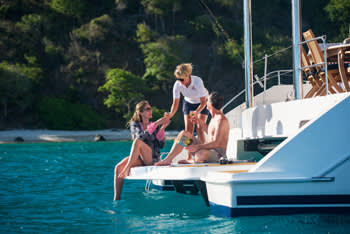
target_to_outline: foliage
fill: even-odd
[[[6,97],[10,97],[15,98],[29,91],[31,86],[30,80],[25,76],[21,70],[21,66],[11,65],[5,62],[1,62],[3,63],[0,63],[0,75],[1,91],[0,93],[3,98]]]
[[[50,4],[51,8],[56,11],[62,14],[71,15],[75,15],[79,17],[83,15],[85,10],[86,10],[86,5],[84,5],[84,1],[70,0],[52,0]]]
[[[197,17],[193,20],[189,21],[193,35],[195,41],[196,40],[206,41],[209,39],[214,39],[217,33],[217,29],[215,25],[209,15],[202,15]]]
[[[77,29],[73,30],[72,35],[82,41],[86,40],[87,41],[88,41],[90,45],[92,42],[97,42],[102,41],[106,39],[106,36],[110,31],[113,26],[113,22],[112,18],[108,15],[104,15],[102,16],[94,19],[90,21],[90,23],[84,25]]]
[[[151,41],[155,40],[156,34],[155,32],[150,29],[147,25],[143,23],[144,24],[138,24],[137,27],[136,35],[136,39],[140,44],[145,43],[151,42]]]
[[[39,108],[40,116],[40,120],[44,122],[46,126],[50,129],[78,130],[86,129],[88,130],[97,129],[101,129],[105,127],[105,123],[104,119],[99,116],[91,107],[85,104],[77,103],[71,103],[63,99],[50,97],[45,97],[40,103]]]
[[[231,98],[244,87],[242,66],[243,58],[243,47],[242,0],[203,0],[216,17],[232,40],[230,43],[201,1],[168,0],[0,0],[0,94],[3,116],[16,117],[21,121],[22,115],[35,120],[40,101],[48,96],[63,97],[73,103],[84,103],[101,115],[108,115],[113,121],[110,127],[130,113],[137,99],[147,99],[161,111],[170,109],[174,67],[179,63],[190,62],[194,64],[194,74],[201,76],[209,90],[216,90]],[[290,1],[282,0],[252,1],[253,55],[254,61],[291,45],[291,8]],[[316,36],[327,35],[327,42],[340,42],[348,36],[350,4],[348,0],[302,0],[302,19],[303,31],[311,28]],[[291,49],[268,59],[268,72],[277,69],[291,68]],[[264,70],[263,60],[254,64],[254,73],[261,77]],[[172,123],[173,128],[180,128],[183,123],[183,116],[179,110],[177,120]],[[0,118],[0,127],[17,127],[16,123],[12,125]],[[113,68],[119,68],[110,81],[106,78]],[[118,110],[117,114],[108,110],[108,105]],[[104,92],[98,92],[99,87]]]
[[[41,15],[35,14],[30,14],[28,15],[24,15],[21,19],[21,21],[17,23],[17,26],[21,28],[23,32],[29,32],[35,30],[39,31],[39,29],[41,26],[43,22],[43,18]]]
[[[177,0],[143,0],[141,1],[142,5],[146,8],[146,11],[152,14],[163,15],[165,15],[170,13],[170,11],[176,11],[180,10],[181,5],[181,1]]]
[[[244,49],[243,45],[238,45],[238,43],[234,40],[230,41],[227,41],[223,46],[218,48],[218,54],[222,55],[230,59],[234,64],[238,65],[242,65],[242,63],[244,60],[241,55],[244,53]]]
[[[14,112],[21,113],[28,108],[31,104],[33,100],[33,96],[30,92],[33,86],[33,82],[35,79],[36,73],[40,73],[40,71],[33,71],[33,68],[28,67],[24,65],[16,64],[18,65],[11,65],[6,62],[2,62],[0,65],[0,97],[1,103],[4,107],[3,118],[7,119],[9,112]]]
[[[147,92],[147,87],[145,82],[139,77],[131,73],[118,68],[108,70],[106,77],[106,82],[103,86],[99,87],[99,91],[108,93],[108,97],[104,100],[104,104],[109,108],[114,107],[116,112],[130,113],[135,103],[136,103],[144,98],[143,93]]]
[[[337,25],[340,29],[340,33],[339,37],[340,39],[344,39],[346,37],[350,37],[350,13],[349,15],[350,7],[350,1],[348,0],[330,0],[328,4],[325,8],[325,10],[329,15],[329,19]]]
[[[189,55],[191,51],[188,45],[187,47],[186,41],[184,37],[179,35],[173,36],[164,36],[153,40],[155,33],[150,30],[150,29],[143,25],[138,25],[137,38],[140,43],[140,46],[145,56],[144,61],[146,68],[143,77],[152,87],[153,91],[160,91],[166,92],[170,89],[173,82],[172,78],[173,76],[173,70],[176,65],[180,63],[189,59]]]

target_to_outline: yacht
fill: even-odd
[[[175,163],[169,166],[161,167],[152,166],[132,168],[128,179],[149,180],[161,189],[174,189],[179,192],[202,195],[214,215],[233,217],[238,216],[287,214],[296,213],[318,213],[323,212],[350,213],[350,94],[349,90],[350,68],[344,68],[344,58],[349,55],[350,47],[339,45],[335,55],[338,59],[335,64],[340,67],[331,68],[328,60],[332,59],[326,48],[325,37],[308,38],[314,34],[304,33],[305,40],[301,41],[300,10],[300,0],[292,0],[293,54],[293,69],[266,73],[260,78],[253,75],[253,69],[251,39],[251,0],[244,0],[245,78],[245,89],[223,107],[227,108],[239,95],[245,94],[245,102],[225,113],[230,123],[230,130],[227,151],[229,163],[183,165]],[[292,82],[284,84],[282,78],[292,74]],[[277,84],[267,88],[267,84],[270,79],[277,79]],[[254,86],[260,86],[263,91],[255,95]],[[306,54],[303,48],[307,46],[310,52]],[[322,40],[323,46],[318,45],[317,40]],[[318,52],[322,56],[316,57]],[[304,73],[307,80],[303,80]]]

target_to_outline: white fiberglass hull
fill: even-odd
[[[338,101],[333,98],[337,96],[319,98],[317,105],[322,105],[330,99],[334,100],[334,104],[307,123],[297,132],[289,137],[268,154],[252,168],[247,172],[212,172],[201,179],[206,182],[209,202],[213,213],[217,215],[228,216],[283,214],[311,212],[325,212],[329,213],[338,212],[350,213],[350,93],[338,95]],[[296,103],[302,107],[305,101],[301,100]],[[291,104],[287,102],[284,108]]]
[[[350,189],[348,180],[348,176],[350,169],[349,162],[346,168],[345,166],[339,175],[330,175],[329,177],[309,178],[298,177],[292,178],[282,178],[278,176],[274,179],[258,180],[238,180],[219,178],[218,173],[215,176],[216,180],[212,181],[205,179],[206,183],[210,208],[213,214],[220,216],[232,217],[239,216],[291,214],[294,213],[334,213],[332,212],[341,213],[345,212],[350,213]],[[208,178],[212,177],[209,173]]]

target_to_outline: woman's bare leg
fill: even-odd
[[[195,126],[197,126],[197,130],[196,130],[198,135],[198,139],[200,142],[200,144],[202,144],[206,142],[206,139],[204,129],[200,127],[199,123],[198,125]],[[208,116],[203,114],[200,114],[200,119],[205,123],[206,123]]]
[[[127,163],[124,168],[121,172],[118,177],[120,178],[124,178],[129,175],[130,168],[136,165],[133,164],[139,159],[137,158],[141,155],[143,160],[146,165],[152,165],[153,161],[152,156],[152,149],[140,139],[135,139],[132,146],[129,158],[128,159]]]
[[[119,174],[124,168],[125,167],[128,160],[128,157],[126,157],[115,167],[114,184],[114,200],[120,200],[120,196],[122,191],[123,183],[123,179],[125,178],[119,178]],[[136,162],[134,163],[134,167],[138,166],[142,166],[143,164],[139,158],[138,158]]]
[[[123,180],[129,173],[131,167],[142,166],[143,166],[143,162],[140,160],[138,156],[141,155],[145,164],[147,165],[151,165],[153,161],[152,158],[152,152],[151,148],[142,141],[138,139],[136,139],[133,143],[130,156],[125,158],[115,167],[114,180],[114,200],[119,200],[122,190],[123,184]],[[127,175],[125,175],[121,174],[123,173]]]
[[[124,159],[115,166],[114,175],[114,200],[119,200],[120,198],[121,191],[123,184],[123,179],[119,179],[118,176],[119,174],[125,166],[128,160],[128,157],[125,157]]]

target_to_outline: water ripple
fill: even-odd
[[[338,215],[305,215],[221,218],[212,215],[201,197],[162,191],[152,189],[146,192],[144,189],[145,183],[141,181],[126,181],[121,200],[113,203],[113,170],[115,164],[129,153],[131,142],[99,142],[97,143],[58,143],[36,144],[6,144],[0,145],[0,227],[2,233],[19,233],[23,232],[44,233],[54,232],[65,233],[120,233],[124,232],[141,233],[149,232],[158,233],[303,233],[347,233],[350,229],[350,216]],[[165,150],[169,150],[170,143]]]

